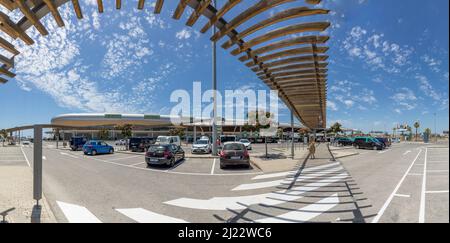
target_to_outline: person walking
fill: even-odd
[[[310,143],[308,148],[309,152],[309,156],[311,159],[315,159],[315,149],[316,151],[315,142],[313,138]]]

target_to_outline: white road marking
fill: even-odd
[[[62,152],[60,152],[61,155],[69,156],[70,157],[79,159],[78,158],[80,157],[74,156],[74,155]]]
[[[214,158],[211,170],[210,174],[213,175],[214,173],[215,166],[216,162],[216,158]]]
[[[23,160],[13,160],[7,159],[5,160],[0,160],[0,162],[25,162],[26,160],[21,159]]]
[[[183,220],[156,213],[140,208],[134,208],[130,209],[116,209],[117,211],[130,218],[140,223],[187,223],[189,222]]]
[[[431,194],[436,194],[445,193],[449,193],[449,190],[445,190],[441,191],[427,191],[424,193]]]
[[[304,207],[297,210],[290,211],[290,212],[273,217],[264,218],[254,221],[261,223],[293,223],[306,222],[318,216],[334,207],[339,204],[339,198],[337,193],[329,197],[321,200],[313,204]]]
[[[449,163],[449,161],[428,161],[428,163]]]
[[[412,195],[400,194],[394,194],[394,196],[401,197],[410,198],[411,196]]]
[[[31,167],[30,163],[27,157],[22,148],[23,147],[20,148],[23,155],[29,167]]]
[[[208,199],[181,198],[165,202],[163,203],[170,205],[187,208],[206,210],[227,210],[231,209],[240,210],[247,208],[243,205],[265,204],[266,205],[276,205],[296,200],[303,197],[303,194],[320,188],[336,182],[341,181],[341,177],[347,174],[343,173],[336,176],[326,179],[326,183],[320,181],[307,184],[303,186],[294,187],[289,190],[286,189],[275,192],[245,196],[227,197],[215,197]]]
[[[111,159],[108,161],[114,161],[128,159],[139,157],[143,157],[143,155],[137,155],[133,156],[119,158]]]
[[[390,150],[384,150],[377,153],[382,154],[388,152]]]
[[[425,149],[425,154],[423,170],[423,176],[421,192],[420,206],[419,217],[419,223],[424,223],[425,221],[425,199],[426,185],[427,167],[427,156],[428,148]]]
[[[420,173],[410,173],[407,175],[414,176],[422,176],[422,174]]]
[[[323,173],[314,173],[306,175],[300,175],[299,177],[295,178],[289,178],[271,181],[254,183],[244,184],[242,184],[232,189],[232,191],[238,191],[247,190],[258,189],[277,186],[288,183],[292,183],[294,180],[298,182],[304,181],[309,179],[313,179],[320,176],[325,175],[342,170],[343,170],[343,167],[337,167],[339,168],[334,168],[323,171]],[[346,178],[348,176],[343,176],[342,179]]]
[[[406,155],[412,151],[409,150],[404,153],[402,154],[405,155]]]
[[[426,172],[431,173],[438,173],[449,172],[449,170],[429,170]]]
[[[145,163],[147,162],[138,162],[140,163],[136,163],[129,166],[135,166],[140,165]]]
[[[70,223],[101,223],[101,222],[95,215],[90,212],[87,208],[73,204],[66,203],[58,201],[57,202],[57,203],[60,208],[69,222]]]
[[[372,221],[372,223],[376,223],[379,222],[380,219],[391,202],[394,196],[397,192],[405,179],[414,165],[414,164],[418,158],[422,151],[423,150],[419,150],[419,152],[401,179],[397,185],[394,190],[388,198],[382,207]]]
[[[297,173],[299,171],[293,170],[295,171],[280,172],[276,173],[266,174],[254,177],[252,180],[266,179],[279,177],[283,177]],[[307,168],[302,170],[302,172],[308,172],[323,169],[339,165],[339,163],[330,163],[332,164],[327,164],[319,166],[311,167]]]

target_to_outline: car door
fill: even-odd
[[[180,155],[178,149],[178,148],[175,144],[171,144],[171,148],[172,152],[174,155],[176,161],[180,160]]]

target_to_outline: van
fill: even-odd
[[[384,149],[384,145],[374,138],[370,137],[355,137],[353,145],[354,143],[355,148],[359,149],[361,148],[377,150],[382,150]]]
[[[73,136],[75,137],[71,137],[70,142],[70,147],[73,151],[82,150],[82,149],[84,145],[87,141],[85,137]]]
[[[129,143],[129,147],[132,152],[145,152],[150,145],[154,143],[154,142],[153,138],[147,137],[131,137]]]
[[[179,146],[181,146],[181,140],[179,136],[158,136],[156,142],[156,144],[160,145],[169,144],[173,144]]]

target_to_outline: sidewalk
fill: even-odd
[[[0,147],[0,214],[5,213],[6,217],[5,218],[6,223],[54,223],[56,220],[44,196],[37,207],[33,196],[33,180],[32,169],[28,165],[19,146],[11,147]],[[0,216],[0,223],[3,223],[3,217]],[[15,159],[10,159],[12,155]]]
[[[304,160],[308,154],[308,150],[304,148],[296,148],[293,159],[290,153],[290,150],[280,149],[274,149],[268,152],[268,157],[267,159],[265,153],[251,153],[251,160],[252,164],[262,170],[264,173],[273,172],[285,171],[290,170],[296,166],[299,162]]]

